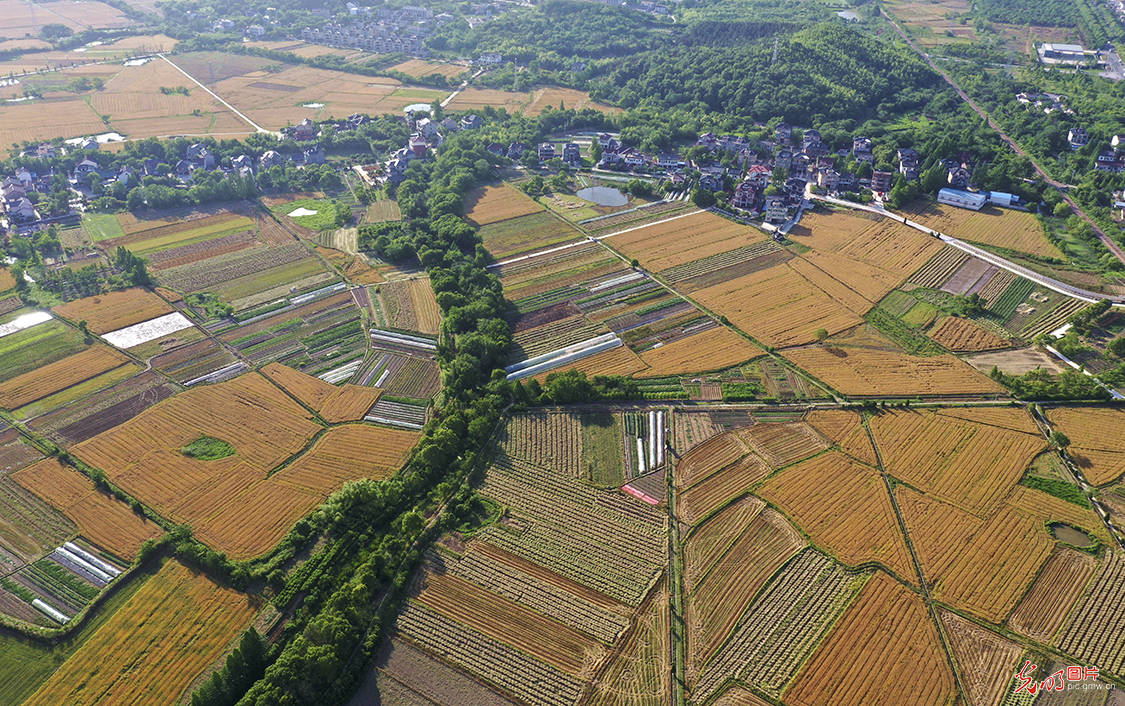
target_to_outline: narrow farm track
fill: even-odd
[[[159,54],[160,58],[162,59],[218,101],[224,106],[252,127],[259,133],[264,133],[279,136],[279,133],[265,129],[253,121],[190,74],[173,62],[164,54]]]
[[[1046,170],[1013,139],[1005,133],[1001,127],[988,113],[969,97],[967,93],[945,71],[938,67],[931,57],[915,44],[901,27],[884,9],[880,7],[880,12],[902,38],[934,71],[940,75],[971,108],[987,122],[1009,146],[1015,152],[1029,161],[1037,173],[1045,182],[1059,190],[1064,200],[1082,219],[1088,223],[1101,241],[1121,262],[1125,264],[1125,251],[1106,234],[1082,209],[1066,190],[1068,185],[1058,181],[1049,175]]]
[[[968,693],[953,655],[953,652],[940,620],[923,571],[922,565],[909,534],[894,492],[892,479],[886,471],[879,447],[865,418],[863,425],[875,454],[877,466],[884,483],[897,522],[916,570],[918,581],[925,603],[938,634],[958,691],[962,699],[968,702]]]

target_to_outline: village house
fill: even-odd
[[[517,160],[521,159],[523,154],[527,147],[524,143],[516,141],[510,144],[507,151],[507,157],[513,160]]]
[[[865,137],[857,137],[853,139],[852,152],[853,157],[859,162],[866,162],[870,163],[874,161],[871,138]]]
[[[324,149],[319,145],[303,150],[303,157],[306,165],[319,164],[324,164],[326,161],[326,157]]]
[[[921,161],[920,156],[913,148],[900,148],[897,153],[899,164],[899,172],[908,180],[914,180],[919,177],[921,169]]]
[[[471,130],[480,128],[483,124],[481,116],[473,114],[462,116],[460,123],[460,128],[464,130]]]
[[[1089,142],[1089,136],[1084,128],[1077,126],[1068,131],[1068,142],[1072,150],[1079,150]]]
[[[746,173],[745,181],[749,183],[758,189],[764,189],[769,182],[772,176],[772,171],[767,166],[758,164],[749,166]]]
[[[873,192],[880,193],[886,193],[890,191],[893,185],[893,172],[876,170],[872,174],[870,183],[870,187]]]
[[[789,217],[789,213],[787,201],[783,196],[766,196],[764,207],[764,218],[766,222],[774,224],[784,223]]]
[[[947,182],[951,188],[956,189],[963,190],[968,188],[970,184],[971,174],[965,165],[962,164],[949,169],[947,176]]]
[[[316,127],[310,118],[306,118],[292,128],[293,138],[298,141],[311,140],[316,137]]]
[[[544,163],[556,157],[556,150],[554,144],[547,142],[539,144],[537,156],[540,163]]]
[[[579,145],[575,143],[571,142],[564,146],[562,158],[565,163],[575,167],[581,166],[582,160]]]
[[[268,150],[259,158],[259,166],[263,169],[268,169],[274,166],[281,166],[286,160],[281,154],[274,150]]]
[[[758,200],[759,191],[755,184],[749,181],[743,181],[737,185],[731,200],[731,205],[738,208],[750,211],[754,211]]]
[[[775,141],[780,145],[787,145],[791,143],[792,137],[792,127],[786,123],[782,122],[777,125],[774,131]]]

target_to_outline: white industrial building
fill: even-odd
[[[988,199],[985,194],[964,191],[946,188],[942,188],[938,194],[938,202],[962,208],[974,210],[980,210],[986,203]]]

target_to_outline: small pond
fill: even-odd
[[[1061,541],[1076,547],[1086,547],[1092,544],[1093,540],[1088,534],[1071,526],[1059,523],[1050,524],[1050,529],[1054,537]]]
[[[601,186],[585,187],[575,193],[578,197],[601,206],[616,207],[626,205],[628,201],[628,196],[616,188]]]

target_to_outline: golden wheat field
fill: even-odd
[[[255,600],[232,589],[222,587],[174,560],[169,560],[54,673],[25,703],[46,706],[144,702],[177,703],[198,674],[223,655],[229,645],[246,628],[257,609]]]
[[[637,258],[646,269],[659,271],[765,240],[767,236],[760,230],[736,223],[706,211],[702,211],[681,217],[675,217],[633,230],[626,231],[607,239],[608,243],[631,258]]]

